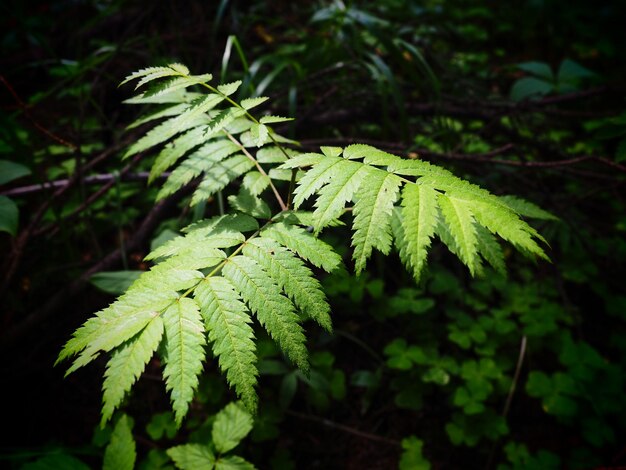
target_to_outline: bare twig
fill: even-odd
[[[117,248],[86,271],[66,288],[60,291],[46,302],[42,307],[29,315],[25,316],[22,321],[6,331],[0,337],[0,349],[8,349],[19,343],[22,338],[56,312],[65,304],[81,292],[86,286],[90,277],[96,273],[110,268],[118,264],[121,260],[121,250]],[[152,209],[126,245],[127,250],[133,250],[139,247],[157,226],[166,210],[174,206],[185,191],[181,191],[175,195],[156,204]]]
[[[23,102],[12,86],[4,76],[0,74],[0,82],[2,82],[11,94],[24,115],[33,125],[37,129],[51,139],[73,150],[77,149],[76,145],[56,135],[37,122],[31,115],[28,108],[29,108],[27,104]]]
[[[305,414],[290,410],[286,410],[286,414],[302,419],[318,423],[331,428],[337,429],[342,431],[362,438],[387,444],[396,447],[400,447],[400,443],[398,441],[374,434],[368,433],[327,419],[312,415]]]
[[[87,185],[104,184],[114,180],[119,176],[120,181],[146,181],[149,177],[151,173],[144,171],[122,174],[117,175],[113,173],[106,173],[87,176],[83,178],[83,183]],[[44,183],[22,186],[0,192],[0,195],[9,196],[20,196],[67,186],[72,181],[69,179],[60,179]],[[158,178],[167,178],[172,172],[165,172]]]

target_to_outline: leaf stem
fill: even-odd
[[[269,184],[279,204],[282,212],[283,211],[287,210],[287,206],[273,183],[272,183],[271,179],[262,167],[250,152],[233,136],[225,130],[223,130],[226,136],[234,143],[240,147],[245,156],[253,162],[260,173],[265,176],[269,179]]]

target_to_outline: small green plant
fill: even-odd
[[[163,120],[128,148],[125,158],[158,148],[151,170],[151,180],[172,168],[157,197],[161,200],[191,183],[195,187],[190,204],[200,208],[216,203],[219,215],[192,223],[182,233],[157,247],[145,258],[155,265],[136,280],[116,301],[85,322],[63,348],[58,361],[74,358],[68,374],[89,363],[104,352],[111,354],[104,376],[102,425],[113,416],[155,352],[160,356],[177,426],[181,425],[196,391],[209,345],[226,378],[250,414],[257,411],[257,357],[253,317],[264,328],[288,359],[300,369],[302,376],[320,380],[318,389],[313,388],[311,399],[322,408],[330,396],[340,400],[345,377],[333,368],[333,356],[317,354],[310,362],[302,323],[309,318],[331,333],[330,308],[314,270],[341,272],[344,260],[331,245],[317,238],[324,229],[347,223],[352,232],[352,261],[356,274],[363,274],[374,249],[388,256],[394,248],[417,283],[422,279],[432,241],[437,236],[467,267],[472,275],[483,275],[487,266],[504,273],[504,256],[499,237],[528,257],[548,259],[539,243],[544,239],[520,217],[546,217],[536,206],[513,197],[499,197],[439,167],[417,159],[405,159],[366,145],[321,148],[321,153],[299,153],[297,144],[277,134],[270,125],[289,120],[275,115],[253,116],[250,111],[268,98],[231,99],[241,82],[212,86],[210,75],[191,75],[184,65],[175,64],[136,71],[123,82],[137,81],[136,88],[151,86],[128,103],[160,105],[157,111],[137,121],[134,125]],[[492,386],[494,365],[486,359],[465,363],[460,367],[399,339],[386,349],[390,366],[401,370],[421,366],[424,381],[444,385],[454,373],[466,381],[454,400],[461,409],[478,413]],[[192,468],[191,458],[216,463],[214,454],[205,448],[179,446],[167,452],[180,468]],[[433,304],[406,307],[416,294],[409,289],[394,297],[394,314],[420,314]],[[481,341],[479,321],[466,340],[461,331],[450,330],[450,339],[463,347]],[[422,448],[407,440],[405,461],[418,459]],[[217,442],[214,434],[215,450],[224,453],[236,446]],[[313,210],[306,210],[308,199],[314,199]],[[480,384],[470,372],[480,371]]]
[[[558,72],[555,74],[549,64],[541,62],[528,62],[517,64],[517,68],[522,71],[529,73],[530,76],[521,78],[515,82],[511,90],[510,95],[511,99],[515,101],[521,101],[525,99],[535,99],[540,98],[547,94],[554,93],[566,93],[576,91],[580,89],[583,82],[596,78],[596,74],[571,59],[566,59],[561,62]]]

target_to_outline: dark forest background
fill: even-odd
[[[432,251],[428,279],[416,287],[395,257],[374,259],[372,270],[358,278],[336,274],[322,279],[333,308],[334,336],[307,326],[314,378],[299,376],[268,340],[260,338],[260,412],[251,435],[238,450],[259,468],[467,468],[619,468],[626,465],[626,221],[624,184],[626,180],[626,3],[577,0],[323,1],[22,1],[7,0],[0,7],[0,366],[3,437],[0,443],[0,467],[43,468],[51,462],[81,462],[98,469],[110,429],[98,430],[103,361],[64,379],[64,368],[52,366],[62,345],[89,315],[111,302],[121,285],[95,273],[148,269],[143,259],[152,245],[200,217],[218,213],[210,203],[201,215],[187,208],[185,191],[155,205],[155,185],[146,186],[151,154],[121,162],[120,155],[145,129],[124,129],[141,111],[122,103],[133,91],[118,85],[132,70],[181,61],[194,73],[210,72],[221,82],[243,79],[242,97],[269,95],[272,114],[297,118],[278,131],[301,142],[301,150],[316,150],[320,146],[370,143],[395,154],[439,164],[497,194],[516,194],[557,217],[533,223],[549,242],[552,263],[532,263],[508,250],[508,278],[490,272],[476,280],[439,245]],[[132,418],[141,468],[170,468],[163,450],[176,443],[201,440],[212,415],[234,398],[215,365],[209,362],[189,421],[175,436],[159,365],[152,362],[125,405]],[[350,244],[340,231],[326,239],[340,249]]]

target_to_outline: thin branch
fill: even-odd
[[[61,179],[38,184],[28,185],[14,188],[0,192],[0,195],[9,196],[21,196],[33,193],[49,190],[66,186],[71,183],[71,179]],[[104,173],[84,177],[83,183],[87,185],[98,184],[104,184],[116,179],[116,175],[112,173]],[[132,173],[120,174],[119,177],[121,181],[145,181],[150,177],[150,172],[141,171]],[[157,178],[167,178],[172,172],[165,172]]]
[[[120,179],[128,173],[139,161],[141,156],[137,155],[120,171],[119,175],[112,175],[112,178],[103,186],[99,190],[92,194],[78,207],[68,214],[63,216],[63,222],[68,222],[87,208],[103,196],[118,182],[118,177]],[[59,224],[55,223],[41,228],[34,232],[34,236],[39,236],[47,232],[57,229]]]
[[[282,211],[286,211],[287,206],[274,185],[271,179],[259,163],[241,143],[236,139],[228,132],[224,131],[225,135],[234,143],[241,149],[245,156],[253,162],[260,173],[268,178],[270,187],[271,188],[278,203]]]
[[[3,332],[0,338],[0,350],[8,349],[20,343],[21,339],[37,326],[44,326],[43,322],[56,312],[71,299],[78,295],[88,284],[89,278],[95,273],[112,268],[121,262],[121,250],[118,248],[111,252],[105,257],[83,273],[81,276],[51,298],[39,309],[24,317],[22,321],[11,328]],[[173,196],[157,203],[148,214],[127,244],[127,250],[137,249],[159,224],[165,212],[176,204],[185,191],[182,191]]]
[[[37,129],[51,139],[69,148],[73,151],[79,148],[74,144],[56,135],[37,122],[31,115],[28,109],[28,105],[23,102],[12,86],[4,76],[0,73],[0,82],[2,82],[11,94],[24,115],[33,125]]]
[[[396,447],[400,447],[401,444],[398,441],[374,434],[368,433],[327,419],[312,415],[303,414],[295,411],[287,410],[286,414],[302,419],[318,423],[331,428],[340,430],[347,433],[366,439],[383,443]]]

